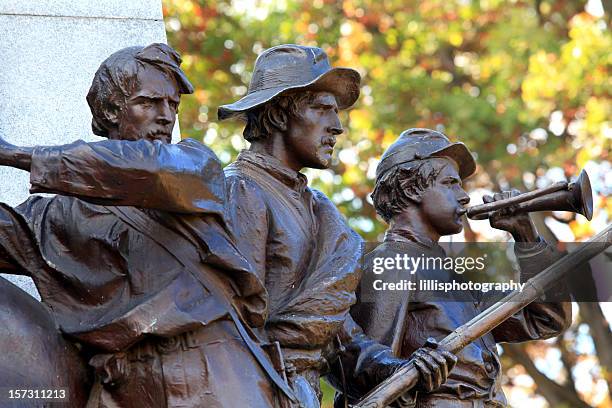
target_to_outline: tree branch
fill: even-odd
[[[604,316],[599,303],[595,302],[579,302],[579,310],[584,322],[588,324],[590,328],[590,334],[593,340],[600,365],[604,373],[604,376],[608,386],[608,392],[612,397],[612,334],[609,328],[609,324]]]
[[[563,340],[563,336],[558,336],[556,339],[556,345],[559,349],[561,353],[561,360],[565,369],[567,377],[567,381],[564,385],[568,390],[572,392],[577,394],[577,392],[573,378],[572,369],[577,361],[577,357],[574,352],[570,350],[567,346],[565,341]]]
[[[555,407],[560,406],[569,406],[573,408],[591,408],[589,404],[585,403],[576,393],[550,379],[538,370],[526,351],[525,345],[519,344],[503,344],[503,348],[506,355],[516,363],[521,365],[534,381],[537,392],[545,398],[551,406]]]

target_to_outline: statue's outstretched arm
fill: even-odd
[[[33,147],[27,147],[15,146],[0,138],[0,165],[13,167],[28,171],[30,171],[31,161],[33,151]]]
[[[30,171],[31,193],[52,193],[73,196],[98,204],[107,205],[133,206],[182,213],[221,213],[225,197],[225,182],[221,165],[213,152],[197,141],[188,140],[173,145],[147,141],[104,140],[99,142],[78,141],[67,145],[29,148],[15,146],[0,141],[0,165],[6,165]]]

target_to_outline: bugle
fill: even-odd
[[[513,207],[513,213],[522,213],[542,211],[568,211],[580,214],[590,220],[592,219],[593,206],[592,193],[589,177],[586,172],[582,170],[577,180],[571,183],[565,182],[558,182],[544,188],[525,193],[506,199],[480,205],[473,206],[467,209],[467,216],[472,219],[477,220],[487,219],[492,216],[494,212],[506,208]]]

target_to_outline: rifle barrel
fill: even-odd
[[[601,232],[587,241],[584,245],[561,258],[532,278],[527,281],[523,291],[514,291],[460,327],[440,341],[440,346],[454,353],[458,352],[470,343],[492,330],[520,310],[531,303],[539,297],[561,277],[605,250],[612,244],[612,223]],[[419,373],[412,363],[399,370],[380,384],[364,397],[354,408],[382,408],[386,407],[416,384],[419,378]]]

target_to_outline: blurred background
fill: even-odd
[[[168,42],[183,55],[183,66],[196,89],[195,94],[183,96],[179,115],[182,136],[200,140],[212,148],[226,165],[248,144],[242,138],[242,123],[216,123],[217,106],[237,100],[246,93],[254,61],[263,49],[282,43],[314,44],[326,50],[335,65],[356,68],[363,77],[360,99],[351,110],[340,115],[346,132],[338,138],[331,170],[306,171],[312,186],[325,192],[341,210],[353,228],[369,241],[379,240],[386,225],[377,217],[368,194],[373,190],[374,172],[380,155],[406,127],[428,127],[444,131],[451,139],[462,141],[477,155],[478,171],[465,185],[475,205],[484,193],[512,188],[529,190],[574,177],[585,167],[592,181],[595,208],[593,222],[567,213],[537,213],[533,217],[542,235],[549,241],[583,241],[605,227],[612,217],[612,164],[611,90],[612,38],[609,29],[612,1],[516,0],[421,0],[316,0],[305,2],[290,0],[163,0]],[[504,387],[512,407],[612,407],[612,340],[609,323],[612,313],[610,303],[574,303],[575,320],[571,328],[559,338],[525,344],[500,347],[504,369]],[[504,241],[509,237],[490,228],[487,221],[466,222],[464,232],[448,239],[459,241]],[[329,407],[333,391],[325,387],[325,408]]]

